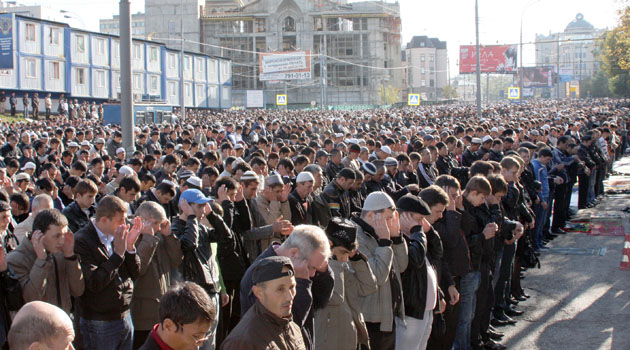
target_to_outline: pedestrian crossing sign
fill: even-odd
[[[282,106],[286,106],[287,104],[287,95],[281,94],[283,95],[276,95],[276,105]]]
[[[508,90],[508,99],[520,99],[520,88],[516,87],[509,87]]]
[[[416,106],[420,105],[420,94],[409,94],[408,97],[408,105],[412,106]]]

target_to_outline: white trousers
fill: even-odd
[[[433,318],[433,310],[426,310],[422,319],[412,318],[414,317],[405,316],[405,322],[398,318],[395,319],[396,325],[396,339],[395,350],[425,350],[431,333]]]

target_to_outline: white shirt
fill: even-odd
[[[112,244],[114,240],[113,236],[106,235],[100,230],[96,224],[95,220],[93,218],[92,223],[94,226],[100,241],[106,248],[109,257],[113,254],[113,246]]]
[[[427,258],[425,256],[425,263],[427,270],[427,289],[426,306],[425,310],[432,310],[435,308],[437,301],[437,277],[436,273],[434,269]]]

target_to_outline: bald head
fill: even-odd
[[[24,305],[16,315],[8,334],[8,341],[11,349],[21,350],[42,348],[57,349],[72,349],[71,343],[74,339],[74,332],[72,322],[68,315],[61,309],[51,304],[39,301],[34,301]]]

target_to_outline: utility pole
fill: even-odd
[[[133,104],[132,91],[132,74],[131,51],[132,44],[131,33],[131,21],[130,0],[120,0],[119,5],[120,46],[120,67],[121,73],[120,77],[121,93],[121,125],[123,137],[123,146],[126,150],[126,154],[130,157],[135,150],[134,133],[133,134],[134,126]]]
[[[486,73],[486,104],[489,104],[489,73]]]
[[[183,121],[185,114],[185,89],[184,66],[184,61],[185,63],[184,54],[184,41],[185,43],[184,34],[184,2],[185,1],[181,0],[180,5],[181,24],[180,28],[181,32],[180,63],[180,77],[181,81],[180,88],[180,121]]]
[[[523,78],[523,30],[523,18],[525,10],[526,9],[524,9],[521,14],[520,25],[520,40],[519,44],[520,48],[520,67],[518,72],[519,80],[519,96],[521,100],[523,96],[523,82],[522,84]]]
[[[327,103],[327,36],[328,35],[324,34],[324,50],[323,63],[322,67],[323,71],[322,75],[323,77],[323,104],[324,108],[326,107]],[[328,28],[325,29],[328,30]]]
[[[479,23],[478,4],[478,0],[475,0],[475,20],[476,42],[476,93],[477,113],[477,117],[480,118],[481,116],[481,83],[480,60],[480,56],[479,33]]]
[[[324,58],[324,54],[322,54],[322,35],[318,38],[320,39],[319,46],[319,50],[320,72],[320,80],[321,84],[320,91],[321,96],[320,109],[324,111],[324,86],[325,80],[323,72],[324,72],[323,66]]]

